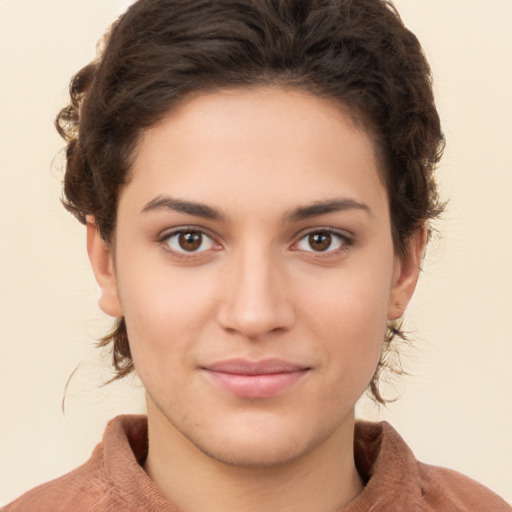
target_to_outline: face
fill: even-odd
[[[421,251],[418,242],[401,261],[394,255],[387,195],[371,139],[334,104],[305,93],[275,88],[222,91],[189,99],[143,135],[135,157],[130,180],[120,194],[114,255],[104,246],[92,223],[89,227],[89,253],[103,293],[100,304],[107,314],[125,317],[135,368],[147,392],[149,418],[159,422],[166,432],[187,442],[214,459],[237,464],[277,464],[312,452],[340,433],[353,427],[353,408],[371,379],[380,356],[387,321],[399,317],[414,290]]]

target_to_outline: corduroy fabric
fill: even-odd
[[[354,451],[357,467],[366,484],[363,492],[339,512],[512,512],[512,507],[491,491],[474,481],[454,471],[424,464],[417,461],[408,446],[393,428],[386,422],[370,423],[361,421],[356,423]],[[95,449],[90,459],[83,465],[64,476],[35,488],[5,507],[3,512],[180,512],[162,493],[145,473],[140,465],[147,455],[147,421],[145,417],[124,415],[113,419],[107,427],[102,442]]]

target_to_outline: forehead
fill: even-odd
[[[190,98],[171,111],[160,123],[145,132],[141,137],[133,164],[129,186],[121,195],[121,202],[126,200],[126,195],[143,207],[142,201],[149,201],[164,193],[183,199],[192,199],[228,210],[250,204],[271,202],[274,207],[293,208],[298,201],[304,203],[329,199],[333,196],[346,196],[363,202],[362,194],[380,200],[385,191],[380,178],[379,166],[374,145],[368,133],[355,123],[339,105],[334,102],[302,92],[274,87],[223,90]]]

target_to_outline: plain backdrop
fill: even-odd
[[[512,204],[512,0],[399,0],[395,1],[406,23],[421,39],[434,71],[437,99],[447,139],[447,150],[438,174],[443,197],[450,198],[449,209],[438,227],[442,237],[430,248],[415,298],[407,314],[407,325],[415,344],[403,360],[409,374],[384,390],[400,399],[386,408],[376,408],[369,400],[361,400],[357,414],[368,419],[387,419],[400,431],[419,459],[465,472],[512,502]],[[96,40],[130,2],[117,0],[0,0],[0,445],[0,504],[6,503],[29,488],[72,469],[88,458],[108,419],[119,413],[144,411],[143,391],[135,378],[101,387],[110,376],[108,356],[94,349],[95,341],[111,323],[97,308],[97,288],[85,253],[85,230],[59,204],[63,144],[53,128],[54,117],[67,98],[67,86],[70,76],[93,57]],[[65,385],[74,370],[67,389],[64,414],[62,408]]]

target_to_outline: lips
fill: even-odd
[[[218,362],[202,368],[206,376],[216,385],[225,391],[236,396],[250,398],[263,398],[275,395],[293,386],[303,379],[309,372],[310,368],[286,361],[275,359],[256,361],[251,361],[239,359]]]

